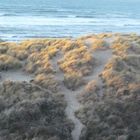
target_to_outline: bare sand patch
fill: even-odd
[[[29,81],[33,79],[33,75],[28,74],[24,72],[21,70],[9,70],[7,71],[2,71],[0,72],[1,78],[1,82],[6,81],[10,81],[21,82],[24,81],[29,82],[31,82]]]

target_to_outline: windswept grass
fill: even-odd
[[[114,49],[114,53],[117,55],[122,56],[129,54],[139,54],[140,52],[140,47],[138,43],[139,37],[134,34],[130,35],[132,34],[128,35],[120,35],[116,37],[113,43],[112,48]]]
[[[30,55],[27,60],[25,70],[30,73],[41,74],[39,73],[44,73],[48,74],[49,73],[53,73],[53,69],[49,60],[49,56],[48,53],[47,53],[43,51],[42,50],[39,54],[39,52],[35,52]]]
[[[22,65],[19,60],[11,56],[3,54],[1,54],[0,57],[0,70],[2,70],[15,69],[20,68]]]
[[[70,40],[66,42],[64,46],[61,47],[61,50],[65,53],[72,50],[77,48],[77,49],[81,47],[82,46],[83,46],[82,42],[80,41],[70,41]]]
[[[4,140],[27,139],[35,139],[39,140],[54,139],[52,138],[59,139],[67,139],[72,140],[71,135],[72,127],[73,129],[73,124],[67,119],[64,111],[66,106],[63,96],[54,94],[43,90],[42,89],[25,82],[19,83],[7,81],[0,85],[0,139]]]
[[[76,89],[84,84],[85,84],[85,82],[82,75],[79,73],[73,73],[69,74],[65,74],[64,77],[64,85],[69,89],[75,90]]]
[[[92,49],[95,50],[99,50],[97,49],[101,50],[99,49],[105,50],[109,48],[109,45],[105,40],[101,39],[93,39],[92,42],[93,42],[91,46]]]
[[[12,47],[8,49],[7,54],[11,56],[15,57],[20,60],[24,60],[27,59],[28,55],[29,55],[27,51],[25,49],[21,48],[19,47],[21,46],[14,46],[16,47]]]
[[[140,125],[139,117],[140,111],[140,103],[139,105],[140,91],[140,58],[139,47],[140,47],[138,43],[139,37],[133,34],[127,35],[116,34],[114,37],[115,40],[111,46],[116,56],[113,56],[109,62],[106,65],[100,76],[101,83],[98,81],[92,81],[87,84],[84,89],[79,98],[79,101],[83,104],[83,108],[76,112],[77,117],[81,120],[86,127],[86,131],[81,133],[81,140],[85,139],[88,140],[129,140],[129,139],[136,140],[140,140],[140,133],[139,129]],[[100,89],[101,91],[102,94],[100,94]]]
[[[94,60],[92,56],[85,46],[81,46],[80,48],[76,48],[66,53],[65,52],[64,58],[61,59],[58,63],[61,70],[65,73],[71,74],[72,73],[79,73],[83,75],[87,75],[91,73],[93,68],[94,62]]]
[[[55,57],[53,56],[57,56],[56,55],[59,50],[57,47],[58,46],[49,46],[49,48],[48,46],[46,50],[43,51],[46,51],[48,53],[49,57],[50,58]]]
[[[40,74],[38,74],[33,81],[33,83],[34,83],[41,86],[42,87],[47,89],[51,91],[56,93],[57,92],[58,92],[60,88],[59,81],[56,80],[54,75],[49,74],[51,75],[42,74],[44,73]]]
[[[8,48],[8,46],[4,45],[0,45],[0,54],[5,54],[7,52]]]

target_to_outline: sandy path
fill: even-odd
[[[91,75],[85,77],[85,79],[89,81],[93,80],[97,80],[99,77],[98,76],[103,70],[109,59],[112,58],[112,50],[110,49],[106,49],[108,50],[98,50],[93,52],[92,54],[94,58],[99,62],[96,63],[98,63],[93,72]]]
[[[61,83],[61,92],[64,96],[67,103],[67,106],[65,111],[68,118],[73,121],[73,122],[75,126],[74,131],[73,129],[72,134],[73,140],[79,140],[80,134],[81,134],[81,130],[82,130],[84,126],[83,125],[77,117],[76,119],[75,112],[76,111],[81,108],[81,104],[78,101],[76,97],[78,93],[79,94],[82,91],[80,90],[73,91],[66,88],[63,82],[64,77],[64,73],[59,69],[57,62],[60,58],[61,60],[62,54],[60,54],[53,58],[52,62],[51,60],[51,63],[53,67],[56,71],[56,74],[55,74],[57,81],[58,79]]]
[[[9,70],[7,71],[2,71],[0,72],[1,78],[1,82],[9,80],[11,81],[22,82],[22,81],[31,82],[29,81],[33,79],[33,76],[24,72],[21,70]]]
[[[76,97],[80,92],[79,90],[75,91],[72,91],[64,87],[64,84],[62,90],[64,92],[61,92],[65,95],[65,99],[67,103],[66,113],[68,117],[68,118],[72,120],[75,126],[72,132],[72,134],[73,140],[79,140],[80,135],[82,130],[84,126],[80,121],[75,115],[75,111],[76,111],[82,107],[80,103],[78,101]]]
[[[67,117],[71,120],[72,120],[75,126],[74,131],[73,129],[72,134],[73,140],[79,140],[80,138],[81,132],[84,127],[84,126],[80,121],[75,115],[75,112],[81,108],[83,106],[78,102],[77,95],[79,95],[81,93],[84,88],[84,86],[83,86],[75,91],[70,90],[65,87],[63,81],[64,76],[60,69],[59,68],[57,62],[61,57],[63,55],[59,54],[51,60],[51,63],[53,67],[56,71],[56,73],[55,75],[57,80],[61,81],[61,90],[62,94],[64,94],[66,102],[67,102],[66,113]],[[111,49],[106,49],[108,50],[99,50],[92,53],[92,54],[98,61],[99,65],[97,66],[96,67],[94,71],[90,76],[86,76],[85,78],[87,82],[91,81],[92,80],[96,80],[102,83],[101,79],[100,81],[98,76],[103,70],[105,65],[111,57],[112,56],[112,52]],[[103,92],[101,89],[101,93]],[[87,47],[89,47],[88,45]]]
[[[89,82],[94,80],[95,81],[96,81],[99,86],[100,84],[100,87],[99,92],[102,97],[104,91],[103,90],[103,85],[104,85],[102,80],[100,76],[99,78],[99,76],[104,69],[105,66],[109,60],[110,59],[112,58],[113,54],[112,50],[109,46],[110,46],[111,46],[114,40],[114,37],[110,37],[108,38],[109,37],[103,39],[110,45],[106,48],[107,49],[100,49],[93,52],[92,55],[97,61],[97,65],[96,68],[95,68],[93,73],[85,78],[87,82],[88,81]],[[85,45],[88,47],[89,47],[95,42],[90,42],[90,39],[89,41],[85,41]]]
[[[93,56],[97,61],[98,59],[98,66],[96,66],[96,67],[91,75],[90,75],[85,78],[87,82],[87,83],[94,80],[95,81],[97,82],[97,85],[100,85],[99,94],[101,96],[103,95],[104,91],[103,85],[104,85],[102,80],[100,76],[99,78],[99,76],[104,69],[105,66],[110,58],[112,58],[112,50],[110,49],[106,49],[108,50],[100,50],[93,52]]]

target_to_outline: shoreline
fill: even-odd
[[[93,33],[95,32],[91,33],[88,33],[76,36],[57,36],[59,37],[55,36],[42,36],[38,37],[40,36],[33,37],[29,37],[29,36],[21,38],[15,37],[17,38],[14,37],[10,39],[11,38],[7,39],[2,39],[1,37],[0,42],[2,41],[5,42],[18,42],[16,43],[28,40],[33,40],[37,39],[35,40],[42,39],[73,39],[80,38],[86,36],[96,35],[103,34],[111,34],[126,35],[134,34],[138,36],[140,35],[140,33],[138,32],[128,32],[130,31],[124,32],[115,32],[111,31],[109,32],[101,32]]]

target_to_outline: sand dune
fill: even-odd
[[[18,44],[3,42],[0,45],[0,55],[1,53],[0,62],[1,88],[3,87],[5,82],[8,81],[17,82],[22,84],[26,82],[31,86],[35,87],[44,92],[52,94],[52,98],[63,101],[61,102],[66,105],[63,109],[64,114],[63,115],[64,119],[68,124],[69,131],[63,132],[62,127],[60,134],[52,135],[49,134],[42,138],[61,140],[84,140],[95,139],[94,133],[97,139],[102,136],[96,133],[92,125],[94,118],[98,119],[95,109],[100,102],[107,104],[106,99],[117,101],[119,96],[121,102],[125,102],[126,97],[122,94],[128,90],[130,93],[129,100],[134,91],[139,89],[139,63],[140,65],[139,52],[140,46],[139,42],[140,38],[136,35],[106,34],[100,34],[98,35],[85,36],[74,40],[68,39],[43,39],[24,41]],[[125,137],[127,132],[122,132]],[[108,133],[105,138],[109,138]],[[4,137],[1,134],[0,132],[0,137]],[[16,63],[12,62],[16,59]],[[10,131],[8,135],[10,139]],[[132,63],[137,63],[136,66]],[[128,80],[126,85],[126,79]],[[58,126],[60,125],[58,120]],[[1,130],[5,128],[0,128]],[[14,68],[18,65],[18,67]],[[51,126],[52,122],[50,122]],[[99,126],[100,122],[98,122]],[[64,132],[65,136],[63,136]]]

